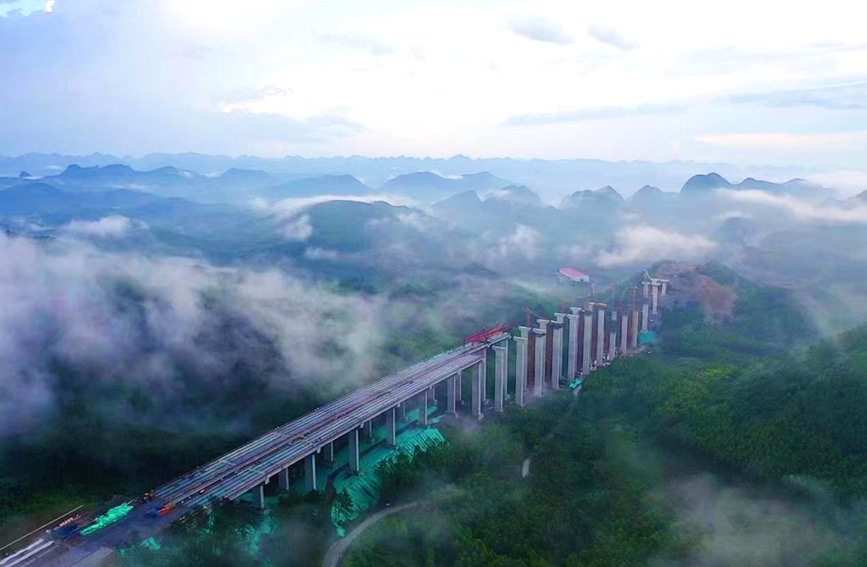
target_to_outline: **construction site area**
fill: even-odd
[[[521,407],[562,390],[578,394],[590,374],[619,357],[633,356],[657,340],[654,331],[661,323],[661,314],[669,295],[669,280],[645,275],[639,283],[576,306],[567,306],[548,317],[526,308],[524,325],[498,324],[466,337],[461,345],[356,390],[259,437],[134,499],[108,502],[90,513],[76,509],[7,546],[0,567],[18,567],[28,565],[98,565],[106,558],[134,546],[145,545],[158,549],[161,532],[194,511],[205,509],[222,500],[239,501],[266,512],[280,494],[318,492],[349,495],[350,506],[333,504],[330,515],[337,535],[379,503],[379,480],[375,472],[378,465],[401,454],[411,458],[419,451],[446,442],[437,425],[445,421],[477,423],[486,416],[497,416],[511,406]]]

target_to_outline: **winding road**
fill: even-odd
[[[384,509],[372,515],[366,519],[343,538],[333,544],[328,550],[325,555],[322,563],[323,567],[339,567],[344,555],[354,541],[370,527],[381,519],[391,515],[414,507],[418,505],[418,501],[411,502],[390,508]]]

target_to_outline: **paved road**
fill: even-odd
[[[366,519],[343,538],[333,544],[328,550],[325,555],[322,563],[323,567],[339,567],[344,555],[355,539],[356,539],[366,530],[379,520],[390,515],[400,512],[416,506],[420,503],[416,501],[405,504],[384,509],[372,515]]]

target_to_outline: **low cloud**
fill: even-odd
[[[96,221],[90,221],[74,220],[70,222],[62,227],[63,231],[77,235],[102,238],[118,238],[126,235],[136,228],[142,228],[146,226],[144,224],[119,215],[111,215],[102,218]]]
[[[335,261],[339,260],[341,256],[338,251],[314,247],[313,247],[305,249],[304,256],[306,259],[318,261],[326,260],[329,261]]]
[[[108,420],[158,419],[164,427],[172,416],[178,420],[190,418],[184,401],[189,390],[208,388],[220,393],[253,378],[260,387],[292,392],[304,383],[316,382],[323,396],[332,396],[348,383],[364,381],[374,375],[382,309],[379,300],[336,294],[275,269],[220,268],[183,258],[150,258],[105,252],[74,241],[40,241],[0,235],[0,349],[0,437],[25,433],[38,425],[67,394],[56,388],[58,367],[66,374],[87,376],[88,388],[117,397],[137,386],[145,389],[155,404],[152,410],[133,411],[121,400],[95,402],[91,410],[105,412]],[[197,408],[205,416],[208,408]]]
[[[612,267],[635,264],[648,264],[658,260],[669,258],[686,261],[699,259],[713,251],[716,247],[716,243],[702,235],[690,235],[645,225],[625,229],[615,235],[615,245],[613,250],[601,252],[597,260],[598,264],[603,267]]]
[[[795,219],[804,222],[824,222],[844,224],[859,223],[867,223],[867,206],[861,205],[850,208],[845,208],[813,205],[787,195],[775,195],[767,192],[754,190],[742,191],[719,190],[719,194],[733,202],[774,208],[785,212]]]
[[[761,133],[726,134],[716,135],[700,135],[693,138],[696,143],[712,146],[725,147],[760,148],[772,148],[789,150],[819,148],[837,148],[846,149],[864,144],[867,139],[867,134],[860,132],[804,134],[776,133]]]
[[[632,107],[604,107],[568,110],[564,110],[546,113],[540,113],[517,115],[509,118],[505,121],[506,125],[516,126],[531,125],[540,125],[587,121],[593,120],[612,119],[634,116],[665,115],[680,113],[688,109],[688,105],[682,104],[648,104]]]
[[[835,507],[829,494],[817,493],[815,499],[786,497],[781,490],[767,490],[760,486],[728,484],[708,472],[679,478],[666,484],[665,499],[676,512],[675,529],[693,537],[701,535],[701,544],[696,551],[682,560],[660,559],[651,564],[661,567],[714,567],[722,565],[757,565],[773,567],[804,567],[821,564],[833,564],[832,557],[854,559],[858,535],[862,532],[863,514],[855,508],[850,510]]]
[[[596,23],[588,25],[588,35],[599,42],[616,48],[622,50],[631,50],[637,48],[638,44],[624,37],[615,28],[605,25]]]
[[[541,16],[525,17],[513,16],[507,20],[506,24],[508,29],[513,33],[517,35],[534,41],[565,45],[573,44],[576,40],[557,22]]]
[[[285,239],[291,241],[306,241],[313,233],[313,228],[310,222],[310,218],[308,214],[303,214],[298,217],[290,221],[282,227],[282,233]]]
[[[429,216],[417,211],[411,211],[406,213],[401,213],[396,216],[397,221],[404,225],[414,229],[420,232],[435,232],[443,229],[443,220],[441,219]]]
[[[842,170],[822,173],[815,173],[807,176],[808,180],[833,189],[843,196],[851,196],[856,195],[867,189],[867,171],[853,171]]]
[[[513,232],[499,239],[497,246],[493,251],[500,259],[519,257],[531,260],[535,259],[540,251],[541,235],[536,229],[528,226],[518,224]]]
[[[384,195],[321,195],[310,197],[304,197],[284,199],[274,202],[270,202],[264,199],[258,198],[251,201],[251,207],[260,211],[272,213],[282,220],[295,216],[299,213],[315,205],[331,201],[351,201],[368,203],[385,202],[394,206],[412,206],[417,202],[407,197],[382,194]]]
[[[713,218],[720,223],[733,218],[753,218],[752,213],[746,211],[738,210],[731,210],[729,211],[725,211],[718,214]]]
[[[394,54],[394,47],[373,37],[349,30],[348,32],[336,33],[329,32],[317,34],[317,40],[322,43],[330,44],[357,49],[365,50],[374,56],[382,56]]]
[[[740,94],[732,96],[730,100],[735,103],[746,104],[759,104],[771,107],[798,107],[809,106],[834,110],[860,110],[867,109],[867,81],[854,82],[835,85],[826,85],[809,88]]]

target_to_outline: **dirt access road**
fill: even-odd
[[[343,538],[334,543],[328,550],[325,555],[322,563],[323,567],[339,567],[344,555],[354,541],[365,531],[374,524],[383,518],[388,516],[417,506],[420,502],[416,501],[389,508],[386,508],[372,515],[366,519]]]

